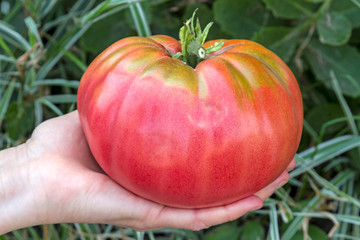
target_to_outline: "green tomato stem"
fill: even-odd
[[[181,57],[184,62],[190,66],[194,68],[203,60],[209,57],[211,53],[220,50],[224,43],[225,42],[221,41],[217,42],[213,45],[205,49],[203,45],[207,37],[209,30],[213,23],[208,23],[203,32],[200,25],[199,19],[197,19],[195,26],[194,23],[195,16],[197,8],[190,19],[186,21],[183,27],[181,27],[179,34],[180,44],[181,42],[182,51],[173,55],[176,59]]]

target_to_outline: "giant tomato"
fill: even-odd
[[[221,48],[209,54],[194,68],[173,57],[175,53],[182,51],[182,45],[176,40],[167,36],[153,36],[151,37],[129,37],[114,43],[93,61],[81,79],[78,95],[78,107],[80,119],[91,150],[98,163],[109,176],[123,187],[144,198],[166,205],[187,208],[199,208],[227,204],[255,193],[273,181],[284,171],[296,152],[301,136],[303,115],[301,94],[296,80],[286,64],[276,55],[259,44],[245,40],[224,40]],[[210,41],[203,45],[205,49],[214,45],[215,41]]]

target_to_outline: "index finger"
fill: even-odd
[[[148,215],[146,216],[154,219],[147,219],[143,222],[149,222],[151,226],[145,227],[148,229],[155,228],[165,228],[163,227],[177,228],[190,229],[195,231],[207,228],[211,226],[234,220],[242,216],[248,212],[258,209],[262,207],[262,201],[259,197],[255,196],[252,196],[245,198],[231,204],[215,207],[199,209],[184,209],[168,207],[161,209],[159,213],[155,214],[156,217],[154,218]]]

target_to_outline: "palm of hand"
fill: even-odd
[[[160,205],[136,196],[115,183],[106,175],[102,171],[92,156],[81,128],[77,111],[42,123],[34,132],[33,136],[27,143],[28,157],[33,160],[39,174],[46,201],[47,216],[45,222],[86,222],[114,224],[137,229],[144,230],[167,227],[184,228],[196,230],[201,229],[217,224],[235,219],[250,211],[260,207],[263,200],[270,196],[276,189],[280,182],[287,181],[288,177],[287,171],[294,167],[294,161],[280,177],[267,187],[260,191],[254,196],[248,197],[230,205],[205,209],[193,210],[178,209]]]
[[[105,175],[92,156],[81,127],[76,111],[67,115],[44,122],[35,130],[32,137],[27,143],[29,155],[31,159],[37,159],[36,164],[41,177],[47,183],[41,183],[45,190],[49,215],[48,219],[54,222],[99,222],[124,225],[132,218],[136,218],[139,213],[133,211],[130,217],[126,215],[127,208],[126,204],[133,204],[145,210],[153,204],[136,196],[122,188]],[[123,219],[127,221],[122,223]]]

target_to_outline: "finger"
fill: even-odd
[[[296,166],[296,162],[295,159],[292,159],[292,160],[286,169],[287,172],[288,170],[288,172],[293,170]]]
[[[190,229],[195,231],[207,228],[211,226],[234,220],[242,216],[248,212],[261,208],[263,203],[257,196],[251,196],[240,200],[234,203],[222,206],[209,208],[199,209],[187,209],[165,208],[162,210],[161,214],[158,215],[159,219],[157,219],[158,225],[157,227],[161,228],[165,227],[176,228]]]
[[[288,182],[289,178],[289,175],[285,170],[278,178],[267,186],[256,193],[254,194],[258,197],[264,201],[268,198],[279,188]]]

